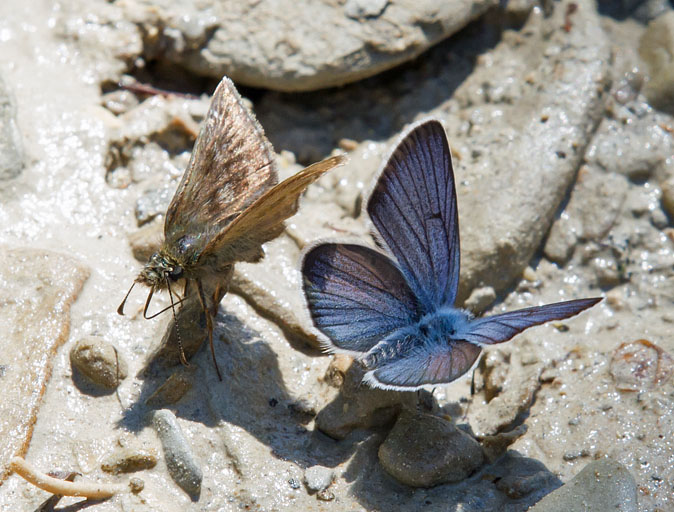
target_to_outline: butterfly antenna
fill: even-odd
[[[170,307],[172,311],[178,344],[180,361],[186,367],[190,366],[185,356],[182,343],[179,326],[176,313],[175,308],[176,303],[174,301],[169,279],[167,274],[165,274],[165,279],[171,303]],[[183,298],[180,302],[182,302]]]
[[[188,297],[186,296],[175,302],[155,313],[151,315],[147,316],[144,317],[147,319],[152,319],[160,315],[168,310],[173,308],[175,306],[173,305],[178,305],[182,303],[187,300]]]
[[[124,314],[124,307],[127,300],[130,294],[136,283],[135,281],[134,281],[128,291],[123,300],[120,304],[117,310],[118,314],[123,316]]]

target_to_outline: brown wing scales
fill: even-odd
[[[233,219],[236,212],[243,211],[278,181],[274,153],[260,125],[244,103],[230,80],[224,77],[216,89],[209,110],[198,137],[187,169],[166,213],[165,226],[166,245],[171,246],[184,236],[210,232],[214,236]],[[200,246],[194,249],[203,248],[210,241],[202,236]]]
[[[202,258],[214,258],[219,265],[240,261],[257,261],[261,255],[260,245],[278,236],[284,229],[283,221],[297,212],[299,198],[306,188],[326,172],[345,161],[345,156],[338,155],[326,159],[308,167],[268,190],[228,225],[226,229],[212,239],[202,254]]]

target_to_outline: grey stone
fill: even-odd
[[[325,490],[331,485],[334,478],[334,469],[317,465],[306,469],[304,475],[304,481],[309,492],[313,493]]]
[[[139,227],[147,223],[157,216],[165,213],[169,205],[174,194],[174,189],[163,187],[158,189],[155,188],[147,190],[138,198],[135,208],[135,214]]]
[[[640,115],[621,116],[617,119],[605,119],[599,127],[588,148],[586,159],[589,163],[595,164],[609,173],[616,173],[621,174],[635,181],[643,181],[649,178],[660,163],[668,156],[672,146],[671,136],[659,126],[665,122],[648,110]],[[639,100],[629,104],[631,108],[639,107]]]
[[[618,174],[604,172],[593,166],[584,166],[579,170],[577,181],[562,216],[554,222],[545,245],[545,255],[553,261],[563,263],[568,259],[577,239],[599,241],[607,235],[616,221],[625,201],[628,185],[626,179]]]
[[[97,385],[106,389],[116,389],[127,374],[127,363],[117,349],[109,342],[99,337],[90,336],[81,339],[71,348],[70,359],[72,366],[90,381]]]
[[[583,512],[593,510],[601,511],[634,512],[638,510],[637,488],[633,477],[623,465],[609,458],[605,458],[590,463],[567,484],[548,495],[530,509],[530,512]]]
[[[145,37],[145,58],[158,57],[179,64],[200,75],[218,78],[227,73],[236,83],[282,91],[305,91],[341,85],[373,75],[416,57],[432,45],[456,32],[496,4],[497,0],[465,0],[435,3],[378,0],[369,2],[359,0],[300,3],[289,0],[259,3],[253,0],[223,3],[212,0],[197,4],[168,1],[156,2],[138,0],[124,3],[125,16],[135,20]]]
[[[667,0],[643,0],[633,11],[632,16],[643,23],[647,23],[659,17],[672,9],[671,3]]]
[[[468,309],[473,313],[476,314],[481,312],[488,308],[496,299],[496,292],[491,286],[487,286],[485,287],[475,288],[471,293],[464,303],[464,307]]]
[[[379,449],[379,459],[384,469],[392,476],[401,482],[414,487],[430,487],[444,483],[461,481],[478,469],[483,464],[484,456],[478,442],[468,434],[454,426],[451,422],[436,416],[405,411],[400,416],[393,429]]]
[[[21,136],[16,120],[16,106],[14,98],[9,88],[0,75],[0,181],[3,181],[15,178],[20,175],[24,167],[24,154]]]
[[[163,409],[153,412],[153,425],[163,446],[164,456],[168,471],[172,478],[193,500],[198,499],[201,489],[201,484],[203,476],[200,464],[182,431],[174,414],[170,410]]]
[[[646,63],[649,71],[649,79],[644,89],[644,93],[655,107],[674,114],[674,11],[670,10],[649,23],[648,27],[642,36],[639,45],[639,53]]]
[[[340,392],[332,401],[319,411],[315,421],[317,428],[328,436],[337,439],[342,439],[355,429],[365,429],[388,424],[394,420],[403,406],[412,407],[416,406],[416,397],[414,393],[390,391],[374,389],[360,383],[364,375],[364,371],[359,363],[352,363],[348,356],[336,355],[334,361],[343,368],[337,369],[333,367],[328,369],[326,378],[341,383]]]
[[[367,17],[372,17],[379,16],[389,3],[388,0],[348,0],[344,6],[344,12],[348,17],[356,19]]]

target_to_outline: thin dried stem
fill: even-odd
[[[41,489],[56,495],[85,497],[91,499],[106,499],[118,493],[129,491],[129,489],[126,485],[118,484],[109,484],[81,481],[71,482],[52,477],[46,474],[39,472],[28,463],[22,457],[13,457],[10,462],[10,466],[11,470],[32,484]]]

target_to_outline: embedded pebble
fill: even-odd
[[[327,489],[318,492],[317,495],[317,499],[321,500],[322,501],[331,501],[335,499],[335,496],[333,492]]]
[[[444,483],[461,481],[469,476],[483,464],[484,457],[481,447],[475,439],[443,418],[426,414],[405,411],[401,415],[386,439],[379,449],[378,455],[383,468],[392,476],[402,483],[415,487],[430,487]]]
[[[636,512],[638,509],[636,484],[632,475],[623,465],[609,458],[605,458],[590,463],[568,483],[546,496],[528,511],[532,512],[566,512],[599,511]]]
[[[156,221],[144,225],[137,230],[131,233],[127,236],[134,258],[142,263],[146,263],[154,253],[159,250],[164,237],[163,231],[164,229],[164,222]]]
[[[129,486],[132,493],[136,494],[140,492],[144,489],[145,485],[145,481],[139,478],[131,478],[129,482]]]
[[[481,312],[488,308],[493,303],[496,298],[496,292],[492,287],[488,286],[484,287],[481,287],[474,289],[464,303],[465,308],[476,314]]]
[[[201,484],[203,476],[200,465],[181,429],[174,414],[170,410],[163,409],[153,412],[153,425],[163,446],[164,456],[168,471],[175,483],[194,499],[198,498],[201,490]]]
[[[73,346],[70,352],[70,359],[72,366],[91,382],[106,389],[115,389],[127,375],[127,363],[116,348],[112,344],[101,338],[93,336],[89,336],[81,339]]]
[[[318,465],[317,465],[306,469],[304,475],[304,481],[309,492],[313,493],[325,490],[331,485],[334,478],[334,469]]]
[[[614,352],[610,365],[610,372],[614,379],[617,388],[624,391],[637,391],[648,390],[663,384],[669,379],[674,371],[674,358],[665,351],[650,341],[642,339],[631,342],[621,344]]]
[[[161,187],[159,188],[151,188],[147,190],[140,196],[136,202],[135,210],[135,214],[139,227],[152,220],[156,217],[165,213],[170,203],[175,191],[170,187]]]
[[[102,470],[112,474],[129,473],[153,468],[157,462],[157,455],[154,451],[135,446],[122,446],[117,448],[102,462],[101,467]]]
[[[652,21],[642,36],[639,45],[639,53],[647,64],[650,77],[644,91],[650,102],[656,107],[674,113],[674,11],[669,11]]]

